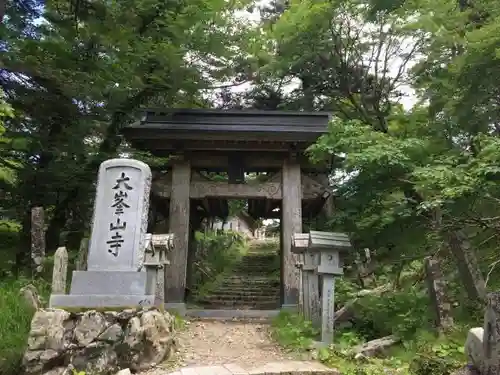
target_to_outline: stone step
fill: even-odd
[[[271,268],[275,267],[275,265],[268,262],[266,263],[255,263],[251,262],[253,263],[239,263],[234,266],[237,268],[246,268],[244,269],[251,268],[257,268],[261,267],[263,268],[267,268],[271,269]]]
[[[276,289],[266,290],[265,291],[255,290],[244,290],[246,289],[237,290],[217,289],[205,295],[215,296],[217,295],[240,296],[245,296],[257,298],[262,297],[280,296],[280,289]],[[199,295],[193,292],[193,298]]]
[[[257,282],[265,282],[276,281],[274,280],[268,276],[260,276],[254,275],[250,276],[246,275],[238,275],[232,274],[234,275],[229,275],[224,278],[224,281],[234,281],[238,282],[243,281],[248,282],[246,281]]]
[[[240,302],[234,301],[212,300],[200,300],[195,302],[199,304],[209,308],[218,308],[249,309],[260,309],[264,310],[271,309],[276,309],[280,307],[280,303],[279,300],[275,301],[263,302]]]
[[[235,267],[235,269],[246,270],[255,270],[259,269],[266,270],[271,270],[275,269],[275,265],[269,264],[237,264]]]
[[[241,281],[226,281],[224,280],[219,284],[220,288],[234,288],[239,289],[244,288],[242,289],[251,288],[266,289],[271,288],[279,288],[280,286],[279,282],[271,281],[263,282]]]
[[[228,275],[223,279],[226,280],[251,280],[262,281],[266,281],[270,279],[269,275],[261,275],[263,276],[258,275],[254,275],[250,276],[245,274],[230,274],[232,275]]]
[[[216,294],[209,294],[202,297],[196,299],[202,301],[208,300],[213,301],[213,300],[222,301],[247,302],[265,302],[263,303],[272,302],[278,300],[279,302],[279,295],[269,296],[258,296],[260,297],[252,296],[238,295]]]
[[[228,288],[231,289],[258,289],[256,290],[265,289],[263,290],[268,289],[279,288],[279,283],[274,283],[269,281],[267,282],[262,283],[246,282],[237,282],[223,281],[219,286],[219,288],[224,289]]]
[[[267,277],[267,276],[275,271],[274,269],[270,269],[266,270],[265,268],[246,268],[248,269],[242,268],[235,268],[233,271],[233,275],[240,276],[244,276],[248,275],[251,276],[256,276]]]
[[[240,259],[240,262],[243,264],[276,264],[277,260],[273,257],[247,257],[249,258],[244,258]]]
[[[275,290],[271,290],[262,292],[257,290],[250,290],[252,291],[244,290],[230,290],[218,289],[211,292],[203,295],[219,296],[217,295],[230,296],[242,296],[250,298],[269,298],[281,295],[279,289]],[[196,294],[192,296],[196,298]]]

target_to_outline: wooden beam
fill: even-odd
[[[189,196],[192,199],[219,198],[247,199],[258,198],[263,199],[280,200],[283,196],[281,182],[266,182],[247,184],[232,184],[222,181],[214,181],[206,180],[202,181],[194,176],[190,183]],[[330,194],[330,192],[320,184],[314,181],[305,175],[302,179],[302,187],[301,189],[302,199],[313,199],[324,194]],[[153,189],[154,193],[164,198],[169,198],[171,193],[172,183],[166,174],[153,182]]]
[[[206,197],[235,198],[239,199],[244,198],[256,198],[277,199],[281,199],[282,195],[281,187],[279,183],[263,183],[254,185],[244,184],[231,184],[224,182],[192,182],[190,189],[190,198],[195,199],[200,199]]]
[[[284,158],[286,157],[286,153],[281,152],[270,152],[266,153],[258,152],[242,152],[242,162],[247,172],[273,170],[281,170]],[[192,169],[203,169],[227,171],[229,164],[229,157],[228,153],[220,152],[193,151],[186,154],[186,158],[190,158]],[[330,166],[326,163],[313,164],[305,155],[300,154],[297,159],[303,170],[320,171],[330,171]],[[167,163],[167,167],[171,164]]]

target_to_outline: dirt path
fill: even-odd
[[[174,362],[168,365],[169,371],[185,366],[200,366],[219,365],[231,363],[236,364],[245,369],[250,369],[259,363],[295,359],[291,354],[284,353],[269,337],[269,325],[264,323],[256,322],[212,321],[191,321],[186,329],[179,332],[177,337],[178,349]],[[148,373],[154,375],[164,374],[165,370],[157,369]]]

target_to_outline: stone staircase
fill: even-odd
[[[226,276],[218,286],[205,296],[195,296],[195,303],[207,309],[261,310],[271,310],[280,308],[280,282],[273,275],[274,270],[278,255],[276,251],[262,251],[257,244],[252,244],[248,253],[242,257],[241,261],[236,266],[231,274]]]

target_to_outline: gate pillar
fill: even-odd
[[[282,286],[283,290],[282,305],[283,308],[297,308],[299,296],[299,280],[300,270],[296,268],[297,256],[292,251],[292,239],[293,233],[302,233],[302,208],[301,204],[302,198],[301,169],[299,163],[292,159],[286,159],[283,164],[282,171],[282,195],[281,226]]]

